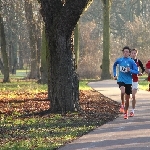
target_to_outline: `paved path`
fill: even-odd
[[[71,143],[59,148],[59,150],[150,150],[150,92],[139,90],[137,94],[137,101],[135,113],[135,116],[128,119],[123,119],[123,115],[120,115],[118,118],[99,127],[93,131],[83,136],[76,140],[75,140]],[[104,95],[114,100],[121,102],[120,97],[120,91],[117,85],[115,80],[103,80],[105,81],[91,82],[90,81],[89,86],[98,91]],[[130,103],[130,110],[131,108],[131,101]]]

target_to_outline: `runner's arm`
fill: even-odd
[[[139,65],[142,70],[142,75],[144,73],[145,69],[142,62],[139,60],[137,61],[139,61]]]
[[[118,59],[114,62],[113,67],[113,76],[116,77],[117,76],[116,69],[118,63]]]
[[[138,68],[135,62],[133,60],[131,61],[132,65],[132,68],[130,68],[130,73],[133,74],[139,74]]]

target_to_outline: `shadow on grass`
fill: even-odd
[[[85,134],[99,126],[105,123],[114,119],[118,116],[118,112],[116,112],[117,108],[119,111],[119,104],[116,102],[104,96],[97,92],[89,91],[80,92],[80,103],[82,110],[82,112],[69,113],[65,115],[58,114],[51,114],[49,107],[49,103],[43,101],[35,103],[32,100],[31,103],[26,103],[26,106],[21,105],[18,105],[20,109],[18,113],[14,111],[18,108],[14,102],[14,106],[10,104],[8,108],[13,111],[9,114],[0,114],[0,120],[1,118],[0,127],[0,141],[1,149],[9,149],[14,150],[19,149],[41,149],[39,148],[53,150]],[[25,114],[25,109],[27,109]]]

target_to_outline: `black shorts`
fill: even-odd
[[[117,82],[118,86],[119,84],[119,88],[122,86],[126,87],[125,88],[125,92],[128,96],[129,95],[132,93],[132,87],[131,89],[132,84],[126,84],[123,82]]]

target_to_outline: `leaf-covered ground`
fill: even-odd
[[[80,91],[80,105],[83,111],[79,113],[74,113],[63,116],[56,114],[48,114],[44,116],[36,116],[32,115],[28,116],[28,114],[31,114],[47,110],[50,108],[49,101],[46,100],[48,94],[45,92],[36,93],[36,94],[22,92],[18,93],[12,92],[1,92],[0,95],[0,141],[1,149],[10,149],[14,150],[22,148],[23,149],[40,149],[44,150],[48,149],[50,150],[54,150],[63,145],[87,133],[97,127],[105,123],[114,119],[118,116],[120,104],[106,97],[96,91],[89,90],[85,91]],[[26,116],[23,115],[26,114]]]
[[[48,100],[46,100],[47,96],[47,92],[42,92],[34,94],[33,93],[17,92],[6,92],[6,91],[0,93],[0,114],[6,114],[10,115],[14,113],[15,112],[17,112],[21,114],[30,114],[47,110],[49,109],[50,105]],[[114,115],[118,114],[119,107],[119,103],[116,102],[96,91],[90,90],[83,90],[85,91],[80,90],[80,105],[84,112],[86,112],[89,114],[95,114],[104,115],[104,114],[108,116],[108,114],[110,115]]]
[[[17,112],[21,114],[25,114],[34,113],[47,110],[48,108],[49,110],[49,101],[45,99],[48,97],[46,92],[35,93],[25,92],[8,92],[4,91],[6,92],[1,92],[0,97],[0,113],[5,114],[11,115],[12,114],[15,112]]]

